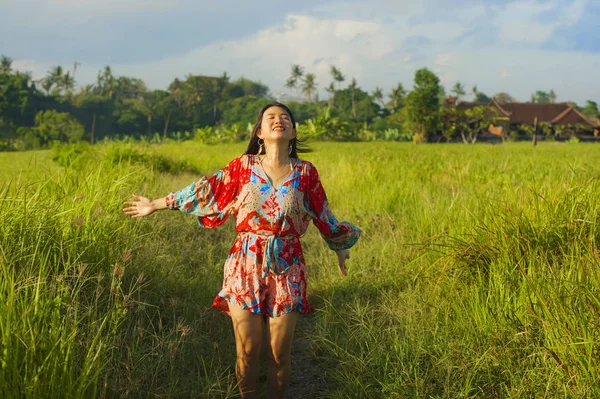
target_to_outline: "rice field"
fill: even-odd
[[[340,275],[334,257],[313,226],[302,240],[308,267],[309,300],[317,309],[296,334],[309,343],[306,354],[317,367],[326,388],[313,398],[575,398],[600,396],[600,236],[599,232],[600,148],[592,144],[540,143],[535,149],[529,142],[495,145],[416,145],[405,143],[316,143],[311,145],[315,152],[304,156],[317,166],[335,215],[359,226],[364,234],[352,251],[347,278]],[[65,167],[53,161],[51,151],[0,153],[0,397],[172,397],[223,398],[236,397],[234,340],[229,318],[209,307],[221,286],[223,263],[234,236],[232,223],[212,231],[198,228],[193,217],[169,210],[138,220],[128,219],[120,210],[131,193],[161,197],[213,172],[244,151],[245,144],[209,145],[187,142],[156,145],[124,144],[97,145]],[[292,370],[292,382],[310,387],[313,381],[302,381]]]

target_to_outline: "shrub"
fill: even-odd
[[[51,153],[52,160],[64,167],[72,167],[76,169],[79,169],[90,161],[93,157],[94,153],[91,146],[88,142],[80,142],[73,144],[63,144],[58,141],[55,141]]]
[[[104,157],[105,161],[114,166],[124,163],[134,165],[140,165],[155,171],[174,174],[183,173],[198,173],[198,170],[186,161],[179,161],[157,154],[145,153],[129,145],[120,145],[116,144],[109,147],[106,151]]]

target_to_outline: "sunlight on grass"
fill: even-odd
[[[309,275],[309,299],[317,308],[304,335],[312,341],[311,352],[326,376],[330,397],[466,398],[479,397],[594,397],[599,395],[600,294],[599,169],[600,153],[595,145],[561,143],[484,145],[417,145],[394,143],[313,143],[314,152],[304,156],[317,166],[336,217],[356,224],[364,231],[360,243],[352,250],[347,279],[339,275],[334,255],[312,227],[303,240]],[[94,161],[67,171],[52,162],[47,152],[2,154],[0,182],[0,278],[1,389],[16,396],[63,393],[76,397],[108,395],[183,397],[235,397],[234,366],[235,357],[230,320],[209,307],[222,281],[222,265],[234,235],[232,225],[218,230],[198,230],[193,219],[177,212],[164,212],[143,220],[129,220],[120,213],[121,204],[132,192],[157,197],[185,186],[199,177],[193,170],[209,175],[245,150],[244,144],[212,146],[186,142],[140,147],[139,151],[155,155],[138,161],[107,161],[106,148],[99,146]],[[157,159],[190,165],[184,173],[161,174],[153,163]]]

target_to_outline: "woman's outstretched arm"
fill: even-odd
[[[154,200],[135,194],[131,195],[138,201],[125,201],[124,204],[131,206],[123,209],[126,214],[131,215],[132,218],[136,218],[146,216],[151,214],[158,210],[167,209],[166,201],[166,197],[160,198]]]
[[[356,243],[360,236],[361,230],[357,227],[347,222],[340,222],[335,218],[330,209],[326,194],[323,188],[316,168],[310,167],[308,179],[308,194],[305,198],[306,202],[306,208],[313,218],[314,223],[330,248],[336,252],[338,259],[338,264],[341,274],[347,276],[346,264],[346,260],[350,258],[350,253],[349,249]]]

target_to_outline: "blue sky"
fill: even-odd
[[[111,65],[115,74],[142,78],[150,88],[165,88],[176,77],[183,78],[188,74],[221,75],[225,70],[233,78],[244,77],[261,81],[269,86],[273,94],[288,93],[284,86],[292,64],[299,64],[317,76],[321,98],[327,97],[324,91],[331,81],[329,71],[331,64],[340,68],[349,81],[355,77],[360,87],[371,92],[377,85],[388,92],[400,82],[410,89],[416,69],[427,67],[437,74],[448,91],[459,80],[470,92],[473,85],[487,94],[506,92],[524,102],[537,90],[555,90],[559,101],[575,101],[582,106],[587,99],[600,102],[600,0],[506,1],[493,0],[355,1],[304,0],[293,3],[269,0],[258,2],[241,1],[149,0],[0,0],[0,53],[14,58],[17,69],[32,71],[34,78],[41,78],[53,64],[71,69],[74,62],[80,63],[76,76],[79,84],[94,83],[97,72],[105,65]]]

